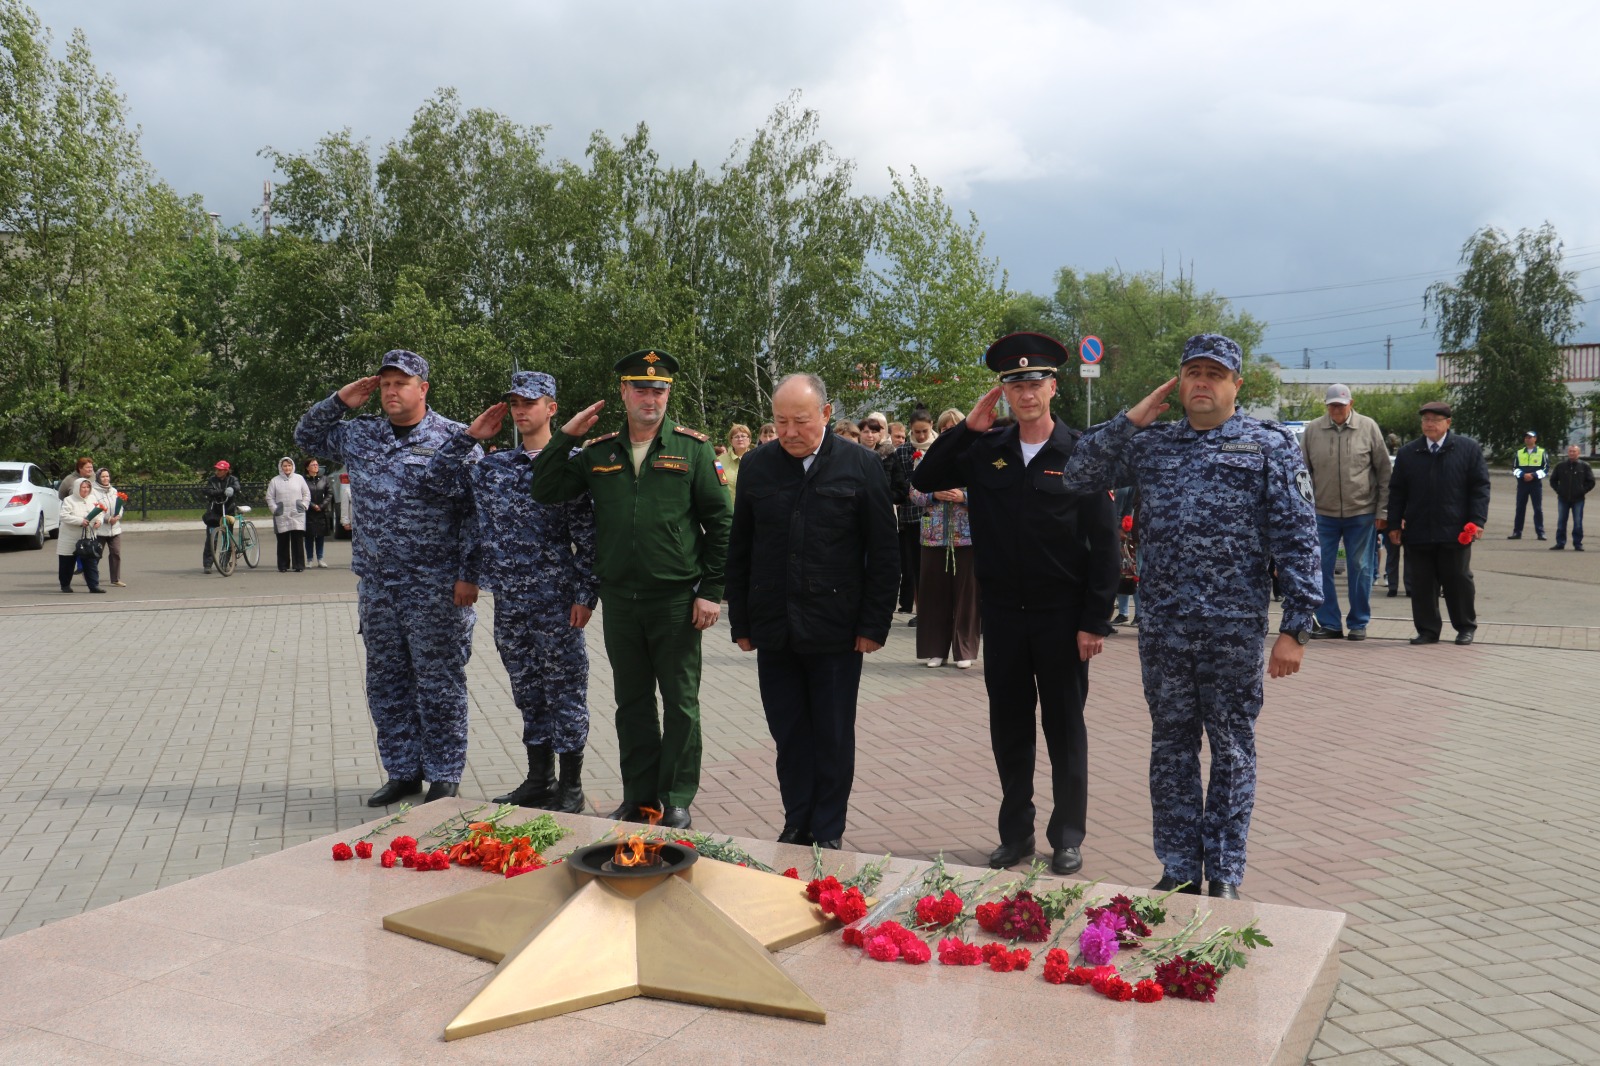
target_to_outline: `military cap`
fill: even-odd
[[[1531,429],[1526,431],[1524,435],[1525,438],[1529,438],[1529,437],[1537,439],[1537,432]]]
[[[1446,418],[1452,418],[1452,409],[1451,405],[1443,401],[1431,401],[1422,405],[1419,409],[1419,414],[1436,414]]]
[[[401,370],[426,382],[429,375],[429,367],[427,361],[418,354],[408,350],[396,349],[385,353],[379,368],[380,373],[382,369],[393,367]]]
[[[1242,371],[1242,350],[1236,342],[1220,334],[1205,333],[1192,336],[1185,343],[1180,365],[1194,359],[1204,358],[1212,360],[1224,366],[1237,375]]]
[[[554,378],[546,373],[535,371],[518,371],[513,374],[510,389],[502,395],[505,400],[515,395],[532,401],[543,397],[556,398],[556,384]]]
[[[1046,335],[1030,332],[1017,332],[1002,337],[989,346],[985,354],[985,361],[989,368],[996,372],[1002,382],[1042,380],[1054,377],[1058,368],[1070,358],[1070,353],[1060,342]]]
[[[667,388],[672,384],[674,374],[678,368],[677,360],[664,352],[652,348],[635,352],[620,359],[614,366],[622,381],[642,387]]]

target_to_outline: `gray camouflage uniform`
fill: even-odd
[[[295,442],[308,453],[328,457],[347,466],[353,507],[360,519],[353,526],[352,570],[358,575],[358,614],[367,657],[366,691],[384,769],[391,779],[460,782],[468,740],[468,704],[465,676],[476,612],[453,604],[456,581],[479,582],[474,566],[477,524],[468,495],[445,506],[421,490],[430,459],[463,427],[429,408],[421,422],[400,438],[385,417],[366,415],[344,420],[349,408],[334,394],[312,406],[296,427]],[[412,352],[400,352],[420,365],[425,379],[426,363]],[[390,353],[384,364],[407,367]]]
[[[546,745],[562,755],[585,751],[589,726],[587,702],[588,661],[583,631],[570,625],[570,607],[576,603],[592,608],[598,603],[598,581],[594,574],[595,535],[592,502],[587,494],[553,506],[535,502],[531,494],[533,453],[520,448],[473,457],[479,449],[464,429],[452,436],[431,460],[425,489],[449,501],[470,494],[478,517],[477,564],[483,586],[494,593],[494,635],[524,724],[523,741],[526,746]]]
[[[1307,630],[1323,597],[1311,483],[1300,450],[1289,431],[1237,412],[1214,430],[1196,431],[1185,418],[1138,429],[1123,413],[1083,435],[1063,474],[1069,489],[1080,492],[1136,484],[1141,500],[1135,535],[1144,552],[1139,591],[1139,645],[1144,687],[1152,719],[1151,788],[1154,848],[1168,878],[1199,884],[1203,876],[1235,886],[1242,882],[1256,783],[1255,722],[1263,703],[1264,645],[1271,591],[1270,567],[1276,562],[1283,599],[1281,633]],[[1240,349],[1228,338],[1202,334],[1185,344],[1186,358],[1212,358],[1239,371]],[[1198,756],[1203,727],[1212,752],[1209,786],[1202,791]]]

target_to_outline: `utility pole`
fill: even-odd
[[[263,236],[271,236],[271,204],[272,184],[270,179],[263,181],[262,218]]]
[[[1392,370],[1392,337],[1386,337],[1386,371]]]
[[[1304,369],[1311,369],[1311,362],[1309,352],[1309,347],[1303,348],[1302,367]]]

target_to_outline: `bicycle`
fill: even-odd
[[[224,521],[211,528],[208,534],[210,538],[214,563],[220,576],[230,576],[236,568],[238,559],[242,557],[248,567],[252,569],[257,567],[260,555],[259,540],[254,524],[244,517],[252,510],[248,505],[238,506],[238,515],[224,515]]]

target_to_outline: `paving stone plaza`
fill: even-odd
[[[1316,1063],[1579,1063],[1600,1061],[1600,903],[1600,796],[1593,769],[1600,756],[1600,554],[1549,553],[1533,541],[1486,540],[1475,553],[1481,625],[1475,646],[1411,648],[1407,600],[1378,597],[1367,643],[1314,643],[1300,677],[1269,683],[1259,736],[1261,779],[1244,896],[1259,901],[1346,911],[1342,984],[1311,1056]],[[347,544],[329,545],[330,570],[291,576],[256,570],[225,581],[198,574],[198,535],[134,530],[128,536],[128,589],[103,597],[58,595],[49,553],[0,552],[0,637],[8,657],[0,703],[0,935],[8,936],[366,822],[365,796],[382,781],[365,704]],[[844,844],[849,850],[980,864],[993,845],[998,793],[988,739],[982,662],[971,671],[929,670],[917,663],[902,615],[888,647],[867,660],[858,728],[858,775]],[[1138,886],[1160,874],[1149,849],[1148,728],[1133,630],[1123,630],[1092,665],[1088,714],[1091,748],[1090,822],[1082,876]],[[754,659],[729,644],[725,620],[705,636],[705,782],[693,810],[697,829],[770,840],[782,825],[769,740],[757,693]],[[494,796],[522,780],[520,726],[493,643],[484,602],[469,671],[473,731],[463,797]],[[594,718],[586,783],[591,810],[607,811],[619,798],[609,676],[597,622],[589,628]],[[5,1045],[6,995],[0,988],[0,1048]]]

